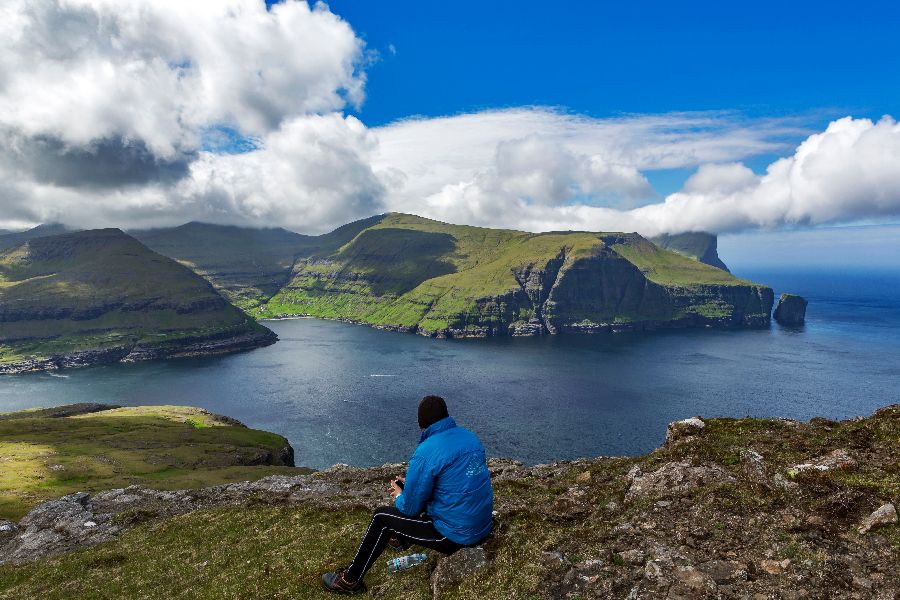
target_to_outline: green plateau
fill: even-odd
[[[46,409],[37,409],[0,414],[0,519],[18,519],[40,502],[77,491],[95,491],[138,484],[149,485],[161,489],[208,486],[259,478],[278,473],[293,473],[293,450],[285,438],[276,434],[247,428],[236,420],[191,407],[164,406],[120,407],[96,404],[82,404]]]

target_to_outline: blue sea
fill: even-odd
[[[645,453],[662,443],[667,422],[695,415],[809,418],[819,415],[835,419],[870,414],[874,408],[900,401],[900,272],[879,271],[767,270],[740,270],[737,275],[808,298],[807,325],[796,329],[773,324],[769,329],[736,331],[697,330],[653,333],[482,340],[436,340],[328,321],[305,319],[267,322],[281,340],[274,346],[232,356],[79,369],[62,372],[11,376],[0,379],[0,411],[83,402],[102,402],[129,405],[173,404],[198,406],[240,419],[248,425],[285,435],[295,448],[297,464],[320,468],[339,463],[367,466],[405,460],[417,443],[416,406],[421,395],[444,395],[456,420],[479,434],[491,455],[538,463],[567,458]]]

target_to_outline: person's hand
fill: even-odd
[[[395,499],[402,493],[402,488],[395,482],[398,480],[405,483],[405,479],[402,477],[396,477],[391,480],[390,487],[391,485],[390,493],[391,497]]]

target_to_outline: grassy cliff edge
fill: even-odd
[[[390,576],[379,560],[367,578],[372,595],[405,599],[438,598],[897,598],[900,586],[895,576],[900,559],[900,528],[890,510],[900,499],[900,469],[896,451],[900,437],[900,406],[893,404],[867,417],[838,422],[818,418],[806,423],[782,419],[690,419],[670,425],[665,446],[645,456],[589,459],[528,467],[512,461],[491,460],[498,516],[494,533],[477,552],[487,562],[480,568],[460,569],[460,564],[432,555],[426,566]],[[319,589],[318,574],[345,563],[354,551],[372,508],[386,503],[386,481],[404,465],[367,469],[339,466],[325,471],[180,492],[158,492],[142,487],[69,497],[47,504],[0,537],[0,559],[11,556],[46,528],[74,527],[77,550],[33,560],[19,554],[18,564],[0,565],[0,598],[188,597],[193,598],[326,598]],[[97,524],[85,538],[82,521],[88,517]]]

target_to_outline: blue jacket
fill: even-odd
[[[406,515],[417,516],[424,511],[432,517],[436,530],[458,544],[467,545],[476,543],[488,535],[492,526],[493,495],[489,472],[487,468],[485,450],[475,434],[457,425],[452,417],[447,417],[433,424],[422,432],[419,444],[410,460],[403,491],[395,500],[395,507]]]

